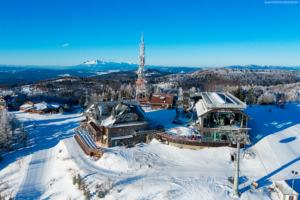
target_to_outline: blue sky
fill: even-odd
[[[174,0],[146,0],[142,1],[120,0],[71,1],[41,0],[34,1],[30,0],[0,0],[0,64],[31,65],[76,65],[88,60],[102,59],[110,61],[138,63],[139,47],[141,31],[144,32],[146,51],[146,64],[153,65],[198,67],[219,67],[233,65],[245,65],[249,64],[266,65],[300,66],[300,3],[288,4],[267,4],[261,0],[208,0],[204,1]]]

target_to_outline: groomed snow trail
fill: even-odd
[[[113,147],[105,150],[104,156],[98,162],[84,153],[74,138],[74,128],[78,127],[78,122],[82,120],[79,115],[54,115],[48,116],[32,115],[20,112],[17,117],[21,119],[31,119],[31,123],[36,123],[37,127],[34,137],[34,144],[32,156],[27,170],[23,169],[21,183],[17,187],[17,199],[67,199],[67,194],[74,194],[73,199],[84,200],[82,193],[72,184],[72,174],[66,169],[71,168],[75,173],[80,173],[88,185],[89,189],[94,190],[96,183],[101,184],[106,178],[110,178],[115,185],[105,198],[109,200],[120,199],[146,199],[151,200],[171,198],[175,200],[187,199],[224,200],[236,199],[231,194],[232,186],[227,180],[228,176],[233,176],[235,163],[230,161],[229,153],[231,148],[225,147],[196,150],[185,149],[163,144],[155,140],[148,144],[138,144],[135,148]],[[249,121],[251,130],[250,136],[256,148],[250,146],[248,150],[259,154],[261,161],[258,157],[248,160],[241,159],[240,187],[242,194],[241,199],[261,200],[274,199],[279,199],[275,193],[271,195],[266,191],[266,187],[271,184],[271,180],[291,178],[290,170],[300,171],[299,163],[300,155],[298,149],[300,142],[300,120],[297,116],[299,115],[300,104],[288,104],[286,110],[277,109],[272,107],[272,113],[266,112],[264,106],[255,106],[246,109],[246,113],[254,119]],[[175,114],[173,110],[166,110],[162,111],[155,111],[147,113],[148,117],[164,124],[168,128],[173,128],[172,120]],[[249,184],[253,181],[257,181],[260,185],[256,192],[249,191]],[[4,177],[9,175],[8,169],[0,175]],[[64,153],[58,154],[58,148],[64,148]],[[50,186],[52,177],[58,179]],[[296,182],[300,182],[298,177]],[[93,200],[97,199],[94,195]]]
[[[24,179],[21,184],[21,186],[16,196],[16,199],[40,199],[40,198],[48,187],[50,186],[51,169],[54,157],[53,156],[53,149],[51,148],[52,149],[41,150],[33,154],[30,164]]]

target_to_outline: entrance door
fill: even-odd
[[[115,146],[117,146],[117,141],[115,141]]]

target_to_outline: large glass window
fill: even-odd
[[[242,115],[244,114],[236,113],[209,113],[204,119],[204,127],[211,127],[211,128],[223,126],[231,126],[234,128],[245,128],[246,124],[246,116]]]
[[[212,132],[204,132],[203,135],[202,141],[229,141],[228,135],[232,133],[228,133]]]

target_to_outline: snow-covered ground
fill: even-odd
[[[0,180],[9,183],[10,190],[17,199],[84,199],[83,195],[72,183],[72,176],[76,173],[81,173],[93,195],[91,199],[97,199],[95,185],[100,184],[107,178],[113,181],[114,186],[104,199],[218,199],[237,199],[231,195],[232,185],[227,180],[228,176],[233,176],[235,163],[230,161],[229,151],[234,149],[227,147],[214,148],[198,150],[189,150],[163,144],[156,140],[148,144],[139,144],[132,148],[117,147],[109,148],[101,159],[97,161],[85,155],[73,137],[74,129],[83,118],[76,114],[60,115],[62,114],[46,115],[27,114],[23,112],[11,112],[24,122],[30,134],[30,140],[33,145],[32,148],[23,149],[4,156],[0,166]],[[292,178],[291,170],[300,171],[300,153],[299,149],[300,141],[299,135],[300,129],[300,103],[291,103],[286,105],[286,109],[281,109],[271,106],[272,112],[266,112],[270,108],[266,106],[254,106],[244,111],[253,118],[249,123],[251,130],[250,135],[254,145],[246,150],[255,153],[256,157],[249,160],[241,159],[240,174],[240,190],[242,194],[241,199],[279,199],[276,193],[269,194],[265,188],[271,184],[270,180],[283,180]],[[147,116],[152,120],[156,119],[159,124],[165,125],[169,129],[176,128],[187,129],[171,123],[175,115],[175,110],[147,112]],[[253,181],[258,182],[259,188],[255,191],[249,191],[249,184]],[[300,191],[300,179],[296,176],[296,190]],[[37,128],[33,129],[33,122]],[[2,189],[5,184],[1,184]]]

